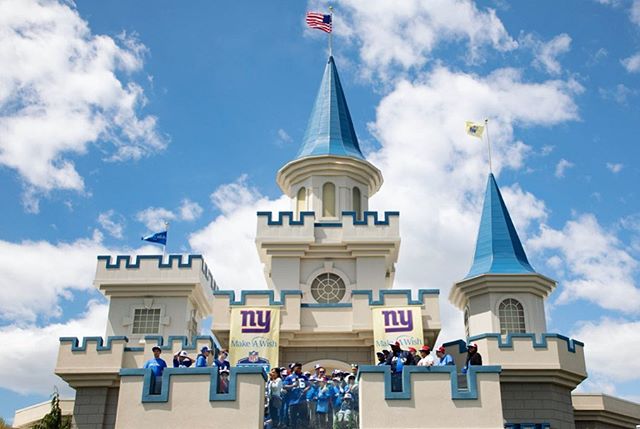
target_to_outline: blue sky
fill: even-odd
[[[242,3],[119,1],[70,3],[0,0],[0,192],[4,202],[0,225],[0,345],[16,352],[0,358],[0,416],[11,419],[15,409],[46,399],[58,380],[52,375],[58,335],[104,335],[105,302],[91,284],[97,253],[158,252],[140,243],[140,236],[154,229],[164,218],[170,220],[169,251],[204,253],[222,288],[266,288],[253,245],[256,211],[288,208],[274,180],[276,171],[296,155],[327,58],[325,33],[303,28],[305,11],[326,9],[326,3],[293,1]],[[638,400],[640,291],[637,281],[640,252],[640,215],[637,124],[640,118],[640,1],[613,0],[552,2],[452,1],[361,2],[349,0],[336,3],[334,53],[359,140],[369,159],[382,170],[386,183],[370,204],[376,210],[401,210],[402,245],[395,287],[442,289],[443,342],[462,335],[461,315],[446,300],[451,284],[464,276],[470,265],[487,172],[486,149],[464,133],[464,121],[489,117],[497,178],[528,254],[538,271],[560,281],[548,304],[549,330],[584,340],[591,377],[580,389],[606,392]],[[616,346],[618,357],[613,363],[609,352]]]

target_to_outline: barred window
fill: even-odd
[[[521,303],[515,299],[509,298],[501,302],[499,306],[498,313],[500,324],[501,334],[516,333],[522,333],[526,332],[525,327],[524,309]]]
[[[133,329],[132,334],[155,334],[159,333],[160,318],[161,308],[156,308],[148,309],[144,308],[134,309]]]
[[[311,293],[316,302],[326,304],[339,303],[344,297],[346,293],[346,287],[342,278],[335,274],[331,273],[323,273],[314,279],[311,286]]]

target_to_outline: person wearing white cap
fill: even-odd
[[[187,352],[185,350],[181,350],[173,356],[173,367],[176,368],[186,368],[190,367],[193,363],[193,360],[189,357]]]
[[[225,368],[219,371],[218,384],[217,389],[217,393],[219,393],[224,394],[229,393],[229,378],[230,370]]]
[[[336,425],[339,428],[345,428],[350,427],[353,420],[353,398],[350,393],[346,393],[340,406],[340,408],[336,415],[337,420]]]

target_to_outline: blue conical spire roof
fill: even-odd
[[[302,146],[297,156],[299,158],[310,156],[331,155],[352,157],[364,160],[353,125],[352,121],[333,57],[329,57],[324,74],[303,140]]]
[[[488,180],[480,225],[477,240],[473,264],[466,278],[470,278],[483,274],[519,274],[534,273],[535,271],[529,262],[494,177],[491,173]]]

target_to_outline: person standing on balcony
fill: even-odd
[[[176,368],[187,368],[191,366],[193,364],[193,360],[190,358],[185,350],[180,351],[174,355],[173,360],[173,367]]]
[[[421,349],[420,350],[420,354],[421,358],[418,363],[417,365],[420,366],[433,366],[434,364],[434,359],[432,355],[430,353],[430,349],[428,345],[423,345]]]
[[[229,353],[225,350],[221,350],[219,353],[218,358],[214,361],[213,366],[217,367],[219,372],[223,370],[224,369],[230,370],[230,364],[228,360],[226,360]]]
[[[455,363],[453,358],[450,354],[446,353],[446,351],[445,347],[441,346],[436,350],[436,354],[439,360],[438,364],[436,365],[441,366],[451,366],[451,365],[455,366]]]
[[[209,356],[210,352],[210,351],[209,347],[205,346],[201,348],[201,353],[197,356],[196,363],[195,367],[207,367],[207,360]]]
[[[269,403],[269,414],[272,420],[272,424],[275,429],[281,425],[282,397],[282,380],[280,376],[280,368],[271,368],[269,375],[269,380],[267,384],[267,396]]]
[[[481,355],[477,351],[477,343],[473,343],[468,345],[468,352],[465,366],[462,371],[463,373],[467,372],[470,366],[482,366],[482,359]]]
[[[217,389],[217,393],[224,394],[230,393],[229,392],[229,380],[230,370],[228,369],[221,369],[219,373],[218,384]]]
[[[152,384],[151,388],[152,394],[160,394],[161,390],[162,382],[162,377],[163,371],[167,366],[166,362],[160,357],[161,352],[161,348],[155,345],[152,349],[153,354],[153,358],[148,360],[144,365],[143,368],[147,369],[151,369],[152,375]]]

